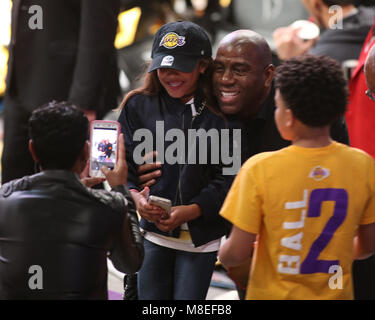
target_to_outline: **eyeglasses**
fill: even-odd
[[[375,94],[372,90],[368,89],[367,89],[365,93],[372,101],[375,101]]]

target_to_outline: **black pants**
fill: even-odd
[[[28,149],[29,134],[28,133],[28,120],[31,114],[22,104],[17,102],[17,100],[8,96],[5,96],[4,101],[4,138],[3,142],[4,144],[1,162],[2,166],[1,179],[3,183],[32,174],[35,172],[34,166],[34,162]]]
[[[356,300],[375,300],[375,254],[369,258],[364,260],[360,260],[354,261],[353,266],[353,278],[354,292],[354,296]]]

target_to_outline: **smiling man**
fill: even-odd
[[[272,64],[272,57],[271,52],[267,43],[259,34],[249,30],[238,30],[224,37],[220,43],[215,61],[215,70],[213,78],[214,91],[219,103],[221,111],[226,114],[237,114],[247,118],[253,116],[258,111],[260,106],[266,99],[270,91],[274,72],[274,67]],[[251,100],[251,105],[248,109],[242,106]]]
[[[220,110],[232,120],[239,119],[242,124],[242,161],[246,160],[251,156],[260,152],[277,150],[290,144],[286,140],[282,139],[277,130],[274,118],[275,105],[274,100],[273,76],[275,68],[272,63],[272,56],[271,51],[265,39],[259,34],[250,30],[238,30],[227,35],[220,41],[215,61],[215,66],[213,76],[213,83],[214,91]],[[333,139],[343,143],[349,143],[345,124],[341,121],[337,121],[331,131]]]

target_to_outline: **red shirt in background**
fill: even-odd
[[[367,89],[366,81],[364,71],[364,64],[367,56],[370,50],[375,44],[375,22],[369,33],[364,44],[360,55],[358,64],[352,75],[349,85],[350,94],[348,108],[346,114],[346,118],[351,146],[364,150],[368,153],[375,159],[375,101],[370,100],[365,93]]]

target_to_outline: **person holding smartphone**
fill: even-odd
[[[127,160],[129,166],[128,185],[132,192],[138,211],[142,218],[140,223],[145,235],[145,259],[138,276],[138,289],[139,299],[201,299],[205,299],[209,286],[222,236],[227,233],[226,222],[217,214],[234,177],[222,175],[222,164],[188,164],[186,157],[181,162],[171,163],[166,159],[163,164],[163,173],[152,187],[141,190],[136,172],[139,166],[134,159],[139,143],[135,140],[137,129],[148,130],[152,133],[154,146],[158,139],[162,139],[165,145],[163,152],[176,142],[164,139],[164,135],[168,130],[177,129],[187,138],[189,129],[219,129],[227,127],[224,119],[212,111],[211,83],[213,62],[211,45],[208,36],[202,28],[191,22],[182,21],[169,23],[161,27],[155,35],[152,51],[152,61],[145,78],[143,86],[130,92],[124,99],[121,113],[118,120],[125,137]],[[170,215],[166,215],[166,211],[148,202],[148,194],[170,200],[172,204]],[[158,136],[158,126],[163,125],[162,137]],[[201,153],[211,149],[208,145]]]
[[[87,188],[82,184],[91,185],[99,182],[102,178],[90,178],[80,181],[79,176],[86,166],[89,155],[89,144],[87,140],[88,121],[83,112],[70,103],[53,101],[35,110],[29,121],[30,135],[29,148],[33,159],[41,169],[40,173],[13,180],[3,185],[0,190],[0,300],[22,299],[69,299],[107,299],[107,256],[111,259],[115,267],[122,272],[128,273],[137,272],[143,261],[144,249],[134,202],[129,191],[126,187],[127,173],[123,135],[119,137],[119,157],[113,170],[103,167],[103,173],[112,189],[111,192]],[[37,270],[33,275],[29,270]]]

